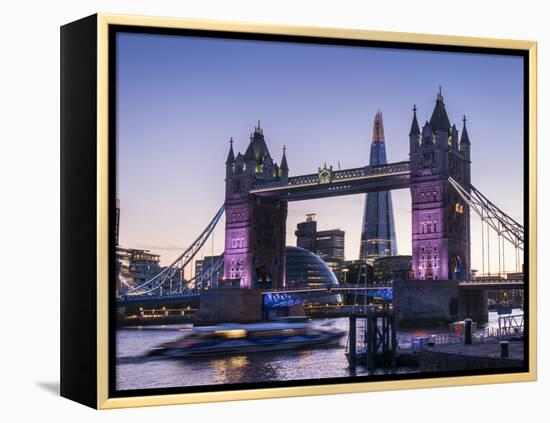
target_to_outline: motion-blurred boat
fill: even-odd
[[[175,357],[198,357],[202,356],[235,354],[295,349],[336,345],[346,332],[327,327],[317,327],[306,321],[294,321],[290,319],[285,321],[248,324],[222,324],[214,326],[197,327],[182,336],[179,340],[166,343],[151,349],[150,355],[157,355]]]

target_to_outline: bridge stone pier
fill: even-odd
[[[404,280],[393,283],[393,306],[396,313],[399,327],[428,327],[443,326],[454,320],[458,320],[458,308],[459,286],[458,281],[446,280]]]
[[[460,320],[468,317],[479,323],[488,323],[488,292],[485,290],[472,290],[462,287],[459,291],[459,296],[458,303],[459,307],[458,311]]]
[[[486,323],[488,318],[487,289],[470,289],[458,280],[404,280],[393,283],[393,306],[396,311],[399,326],[404,328],[409,327],[430,327],[445,326],[450,322],[464,319],[468,317],[479,323]]]
[[[262,295],[260,291],[256,289],[245,289],[237,287],[226,286],[214,289],[210,289],[201,293],[200,300],[199,313],[194,324],[210,324],[230,322],[235,323],[242,323],[258,321],[262,319]]]

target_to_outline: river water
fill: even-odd
[[[331,378],[351,376],[345,354],[347,337],[343,337],[338,346],[327,348],[257,353],[219,357],[184,359],[150,358],[144,357],[150,348],[165,342],[176,340],[182,335],[180,329],[191,328],[191,325],[165,325],[167,326],[122,328],[117,331],[116,353],[117,357],[116,372],[116,390],[143,389],[243,383]],[[349,320],[345,318],[315,320],[316,325],[329,325],[347,332]],[[440,330],[414,330],[398,333],[398,339],[405,339],[414,336],[422,336],[449,331],[445,328]],[[413,368],[376,369],[373,374],[382,373],[389,374],[418,372]],[[498,315],[492,311],[489,315],[489,326],[498,326]],[[358,366],[355,375],[369,375],[367,369]],[[514,310],[513,314],[522,314],[522,310]]]

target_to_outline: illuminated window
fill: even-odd
[[[457,202],[455,205],[455,212],[458,213],[462,214],[463,212],[463,206],[462,204]]]

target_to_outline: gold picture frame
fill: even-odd
[[[68,24],[64,29],[67,38],[92,40],[90,45],[96,45],[95,58],[95,99],[96,103],[95,136],[95,211],[92,217],[95,230],[95,263],[87,263],[95,280],[95,309],[89,317],[95,328],[95,352],[85,362],[95,371],[95,384],[85,387],[73,380],[71,374],[84,362],[63,364],[75,352],[70,345],[83,341],[80,334],[62,321],[62,377],[62,395],[99,409],[269,398],[439,387],[533,381],[537,379],[537,263],[536,258],[537,242],[537,42],[484,38],[346,29],[272,25],[189,19],[98,14],[88,19],[83,35],[79,33],[79,22]],[[109,397],[109,282],[109,205],[109,121],[110,117],[109,84],[109,27],[114,26],[137,26],[146,28],[187,29],[261,34],[419,44],[517,50],[528,53],[528,94],[529,98],[528,141],[529,246],[528,266],[529,270],[528,288],[529,330],[528,336],[529,368],[527,372],[469,376],[437,377],[389,381],[355,382],[338,384],[234,390],[228,391],[221,386],[217,391],[178,394],[117,397]],[[64,45],[62,37],[62,66],[64,53],[69,66],[74,51],[79,48],[90,48],[76,41],[71,46],[68,40]],[[62,301],[62,314],[68,315],[72,312],[66,304],[76,296],[68,285],[68,269],[61,286],[66,290],[66,301]],[[76,112],[69,109],[75,100],[67,100],[67,108],[62,110],[62,125],[68,125]],[[64,190],[68,206],[78,187]],[[68,239],[61,247],[69,255],[71,243]],[[68,69],[61,80],[75,78]],[[67,223],[62,216],[63,225],[69,230],[77,223]],[[61,90],[67,95],[74,86],[69,84]],[[72,174],[68,168],[62,176],[62,182]],[[69,163],[74,152],[67,151],[65,159]],[[63,135],[68,139],[75,135],[68,129]],[[64,259],[69,267],[70,256],[66,255]]]

